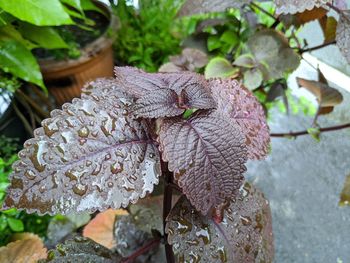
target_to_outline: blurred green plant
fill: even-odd
[[[139,67],[151,72],[155,72],[165,62],[169,55],[173,55],[180,52],[180,38],[173,30],[173,26],[177,10],[181,3],[179,1],[167,0],[140,0],[138,9],[130,4],[127,0],[120,0],[117,5],[113,7],[115,14],[120,18],[121,26],[117,33],[117,40],[114,46],[116,63],[123,65],[130,65]]]
[[[29,1],[25,0],[10,1],[6,0],[0,0],[0,69],[20,79],[37,85],[46,90],[37,60],[33,54],[33,50],[40,48],[47,50],[55,50],[56,55],[59,49],[62,54],[74,58],[79,56],[77,49],[77,39],[71,39],[73,37],[65,35],[60,27],[64,25],[74,25],[92,32],[93,30],[94,21],[85,15],[85,11],[93,10],[103,12],[93,4],[92,0],[33,0]],[[57,54],[56,58],[61,57]]]
[[[44,216],[38,216],[34,214],[27,214],[24,212],[19,211],[15,209],[8,209],[10,210],[0,211],[0,246],[6,245],[11,239],[12,234],[20,232],[28,232],[35,233],[42,237],[46,237],[46,231],[51,217],[46,215]],[[9,183],[8,177],[12,170],[11,167],[14,162],[18,159],[17,154],[16,154],[19,149],[18,139],[9,138],[4,136],[0,136],[0,208],[2,205],[2,203],[5,196],[5,191]]]

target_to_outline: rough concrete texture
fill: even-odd
[[[323,263],[350,262],[350,207],[338,207],[339,196],[346,177],[350,172],[350,129],[340,131],[325,133],[321,135],[321,142],[317,142],[309,136],[301,136],[294,140],[282,138],[272,138],[272,152],[265,161],[248,162],[247,178],[262,190],[270,201],[272,210],[276,252],[275,263]],[[302,116],[286,116],[275,110],[270,125],[272,132],[285,132],[302,130],[309,127],[313,117]],[[343,91],[344,101],[333,113],[320,118],[319,124],[323,127],[350,122],[350,112],[349,108],[350,94]],[[298,70],[305,75],[313,75],[305,67]]]

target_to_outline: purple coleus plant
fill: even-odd
[[[180,209],[179,206],[190,207],[199,212],[202,221],[214,218],[216,226],[225,219],[224,211],[231,217],[237,197],[242,196],[243,174],[246,170],[245,163],[248,159],[261,159],[267,154],[270,138],[263,109],[252,93],[235,80],[229,79],[206,79],[201,75],[194,73],[147,73],[134,68],[122,67],[115,70],[116,78],[96,80],[85,87],[81,99],[75,99],[70,103],[63,104],[62,110],[52,110],[51,118],[44,120],[41,128],[34,130],[35,137],[25,142],[23,150],[19,152],[20,160],[13,165],[14,171],[10,177],[11,183],[7,191],[4,208],[14,207],[25,210],[30,213],[51,214],[101,210],[125,207],[152,192],[162,173],[161,162],[167,163],[169,172],[173,172],[173,180],[187,198],[181,198],[174,209]],[[169,230],[173,221],[169,217]],[[176,214],[173,210],[169,216]],[[169,239],[174,240],[173,234]]]

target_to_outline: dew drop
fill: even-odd
[[[87,185],[77,184],[73,186],[73,192],[78,195],[83,196],[87,191]]]
[[[78,135],[83,138],[84,138],[88,137],[90,131],[89,130],[85,125],[83,128],[82,126],[82,128],[78,130]]]
[[[28,179],[32,180],[36,178],[36,174],[31,170],[26,170],[24,174]]]

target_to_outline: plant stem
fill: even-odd
[[[303,130],[303,131],[294,132],[284,133],[271,133],[270,136],[273,137],[296,137],[309,134],[307,130]],[[321,128],[319,129],[321,133],[322,132],[327,132],[339,130],[343,129],[350,128],[350,123],[346,123],[346,124]]]
[[[164,235],[163,233],[164,238],[166,257],[167,263],[175,263],[174,255],[173,252],[172,247],[167,241],[167,235],[165,231],[166,221],[167,216],[170,212],[172,204],[172,173],[168,170],[167,165],[166,163],[162,162],[162,172],[164,179],[164,185],[163,206],[163,229]]]
[[[336,41],[332,41],[330,42],[324,43],[320,45],[313,47],[304,49],[300,49],[299,51],[299,55],[300,54],[307,52],[310,52],[315,50],[320,49],[329,45],[337,44],[336,43]]]
[[[123,263],[130,263],[134,261],[137,257],[143,254],[144,254],[160,244],[160,238],[155,238],[157,239],[153,239],[148,242],[143,246],[141,247],[129,256],[121,261]]]
[[[253,2],[251,2],[250,5],[255,8],[259,10],[263,13],[272,18],[276,21],[278,21],[278,19],[273,15],[264,9],[262,8],[258,5]]]

